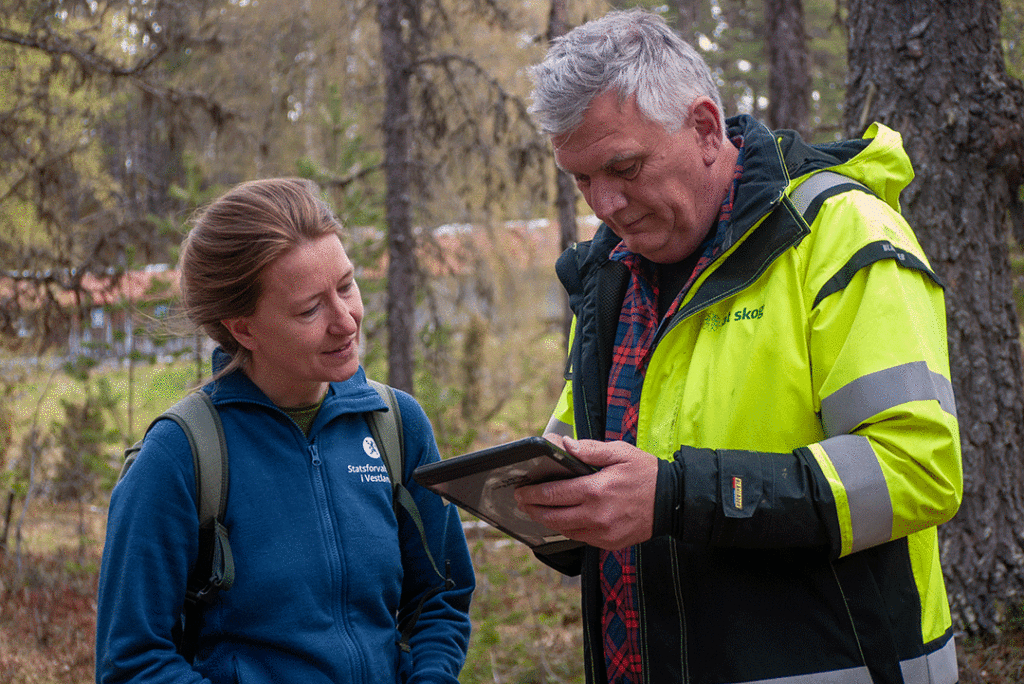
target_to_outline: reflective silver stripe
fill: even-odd
[[[892,534],[893,513],[890,495],[879,463],[867,438],[859,436],[842,435],[824,440],[821,444],[833,465],[842,482],[848,501],[852,533],[851,547],[853,552],[889,541]]]
[[[957,417],[955,397],[951,381],[940,374],[931,372],[932,379],[941,408],[955,418]]]
[[[802,215],[806,212],[815,198],[823,192],[838,185],[847,184],[855,184],[864,187],[861,183],[839,173],[828,171],[822,171],[813,175],[803,182],[791,193],[790,198],[797,210]]]
[[[928,655],[901,662],[901,669],[905,684],[955,684],[958,680],[958,674],[954,642],[951,637],[941,649]],[[872,684],[872,679],[866,667],[854,668],[768,679],[742,682],[744,684]]]
[[[743,682],[743,684],[872,684],[873,681],[866,667],[853,668],[823,672],[790,676],[777,678]]]
[[[835,436],[849,433],[859,424],[885,410],[911,401],[930,400],[938,401],[943,410],[955,416],[955,404],[951,382],[939,374],[929,371],[926,361],[916,361],[868,374],[846,385],[822,400],[821,416],[822,426],[827,436]]]
[[[572,438],[574,432],[572,426],[554,417],[552,417],[545,428],[543,434],[554,433],[566,437]]]
[[[932,653],[910,660],[901,662],[901,668],[905,684],[954,684],[959,680],[954,641],[951,637],[942,648]]]

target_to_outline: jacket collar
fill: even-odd
[[[727,134],[731,140],[741,136],[744,141],[744,161],[743,172],[734,201],[731,220],[732,226],[733,244],[740,239],[781,201],[790,180],[780,149],[772,132],[760,122],[746,114],[727,119]],[[725,245],[724,252],[732,245]]]
[[[331,382],[316,421],[317,426],[339,415],[365,412],[385,409],[386,405],[377,392],[368,384],[364,370],[361,365],[352,377],[343,382]],[[275,410],[281,410],[249,378],[242,370],[237,370],[203,387],[209,393],[215,405],[219,407],[234,403],[259,404]],[[213,369],[223,368],[231,357],[219,347],[213,353]]]

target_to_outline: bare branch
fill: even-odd
[[[325,176],[317,179],[322,186],[335,189],[343,189],[354,183],[382,170],[383,164],[376,164],[363,168],[358,167],[350,173],[343,176]]]
[[[464,55],[445,53],[419,59],[412,63],[411,68],[414,72],[418,66],[436,66],[441,67],[450,74],[450,64],[460,64],[470,69],[483,79],[492,91],[496,92],[502,101],[511,102],[526,121],[532,121],[528,114],[527,105],[521,98],[508,92],[499,81],[495,78],[481,65],[474,60]]]
[[[166,51],[165,46],[153,51],[150,55],[133,66],[127,67],[91,50],[79,49],[60,36],[50,32],[41,39],[0,27],[0,41],[39,51],[49,55],[71,57],[85,73],[127,79],[143,91],[172,104],[193,104],[204,110],[218,127],[231,120],[245,118],[240,112],[228,109],[206,94],[193,91],[184,91],[156,84],[142,76]]]

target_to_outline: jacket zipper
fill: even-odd
[[[337,536],[329,501],[321,460],[316,442],[309,443],[314,492],[327,548],[328,561],[332,577],[334,613],[336,617],[336,627],[342,636],[341,645],[348,651],[350,662],[357,663],[360,671],[366,669],[361,654],[354,644],[344,611],[339,611],[338,607],[342,605],[344,574],[341,559],[341,552],[337,540]],[[368,681],[365,672],[360,676],[353,672],[353,681]]]

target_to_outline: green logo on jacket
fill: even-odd
[[[724,318],[715,313],[710,313],[706,316],[702,325],[706,330],[715,331],[732,321],[761,319],[763,316],[764,304],[759,307],[754,309],[743,307],[726,313]]]

